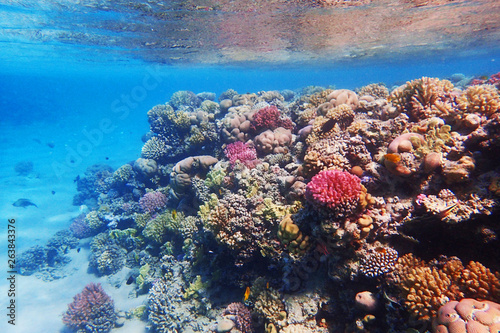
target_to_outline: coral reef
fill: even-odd
[[[113,300],[106,294],[100,284],[89,283],[83,290],[83,291],[75,296],[73,302],[68,305],[68,309],[64,314],[62,319],[65,325],[76,332],[83,332],[94,333],[109,332],[114,326],[117,318],[115,313]]]

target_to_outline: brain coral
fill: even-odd
[[[457,101],[460,109],[470,113],[474,112],[478,112],[483,114],[489,116],[498,111],[500,107],[500,96],[495,86],[486,84],[487,85],[481,85],[469,86],[462,94]]]
[[[352,212],[357,206],[362,189],[360,178],[347,172],[335,170],[324,170],[313,177],[307,185],[305,197],[315,207],[323,209],[327,209],[341,216],[345,216]]]
[[[465,298],[459,301],[451,301],[440,307],[437,313],[437,317],[433,320],[433,333],[459,333],[500,332],[500,304],[488,301],[481,301],[469,298]]]

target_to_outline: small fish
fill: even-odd
[[[250,287],[247,286],[244,294],[244,301],[247,301],[250,295]]]
[[[324,243],[318,243],[316,249],[319,252],[324,255],[328,255],[330,254],[327,247]]]
[[[12,205],[16,207],[21,207],[25,208],[29,206],[34,206],[38,208],[36,204],[35,204],[31,201],[28,199],[23,198],[19,199],[15,202]]]
[[[80,176],[78,175],[77,175],[74,180],[74,182],[78,182],[80,180]]]
[[[441,220],[442,219],[448,216],[457,206],[456,202],[455,204],[452,205],[446,208],[440,212],[439,212],[438,216]]]
[[[389,153],[384,155],[384,159],[392,163],[398,163],[402,160],[401,159],[400,155],[396,154]]]
[[[267,282],[266,285],[266,289],[269,289],[269,282]]]
[[[77,247],[77,252],[78,254],[81,250],[80,246],[78,249]]]
[[[326,133],[333,129],[336,123],[337,122],[333,119],[330,119],[324,123],[321,127],[321,132]]]
[[[56,192],[53,190],[51,191],[52,195],[55,195]]]
[[[175,219],[177,219],[177,213],[176,209],[173,209],[172,212],[172,217]]]
[[[132,284],[135,280],[133,276],[132,275],[127,279],[126,284],[128,285]]]
[[[35,138],[33,139],[32,140],[39,144],[41,144],[41,141],[38,139]]]
[[[105,157],[106,160],[109,160],[109,157]]]
[[[55,143],[53,142],[47,142],[46,145],[51,148],[54,148],[55,147]]]

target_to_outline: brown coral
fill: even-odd
[[[287,214],[280,223],[278,233],[278,237],[282,242],[283,244],[287,245],[288,249],[291,253],[298,254],[304,254],[308,249],[310,244],[309,240],[309,236],[303,234],[299,229],[299,228],[293,221],[290,214]]]
[[[469,86],[457,100],[459,108],[464,111],[469,113],[478,112],[483,114],[489,117],[494,113],[498,111],[500,107],[500,95],[497,89],[492,85],[484,84],[486,85],[479,85]]]
[[[407,83],[395,89],[389,97],[393,105],[401,112],[406,112],[411,119],[416,120],[421,120],[435,116],[439,117],[454,116],[454,104],[452,95],[453,85],[450,81],[441,79],[424,77]]]
[[[409,253],[399,259],[395,270],[391,275],[392,281],[397,284],[401,291],[405,306],[413,317],[420,320],[428,320],[436,314],[437,310],[449,300],[459,300],[465,297],[481,298],[496,301],[500,298],[500,289],[499,274],[491,271],[478,262],[470,262],[465,269],[458,257],[449,259],[442,265],[429,265]]]

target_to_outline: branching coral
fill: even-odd
[[[109,332],[114,326],[116,320],[116,316],[112,299],[105,293],[100,284],[89,283],[82,292],[74,296],[74,301],[68,305],[68,310],[64,313],[63,318],[64,324],[73,330],[78,332],[99,333]]]
[[[453,84],[447,80],[441,80],[434,78],[423,77],[423,78],[414,80],[403,85],[393,91],[389,97],[393,105],[395,105],[400,112],[406,112],[411,120],[420,120],[435,116],[440,117],[455,116],[454,105],[454,101],[452,96]]]
[[[459,97],[457,101],[460,108],[466,112],[472,113],[474,112],[478,112],[488,117],[500,109],[500,95],[494,85],[477,85],[469,86]]]
[[[307,185],[305,197],[314,206],[318,208],[330,210],[340,216],[346,216],[351,214],[357,207],[359,201],[359,197],[362,191],[361,181],[358,177],[347,172],[335,170],[326,170],[319,173],[311,179]]]

